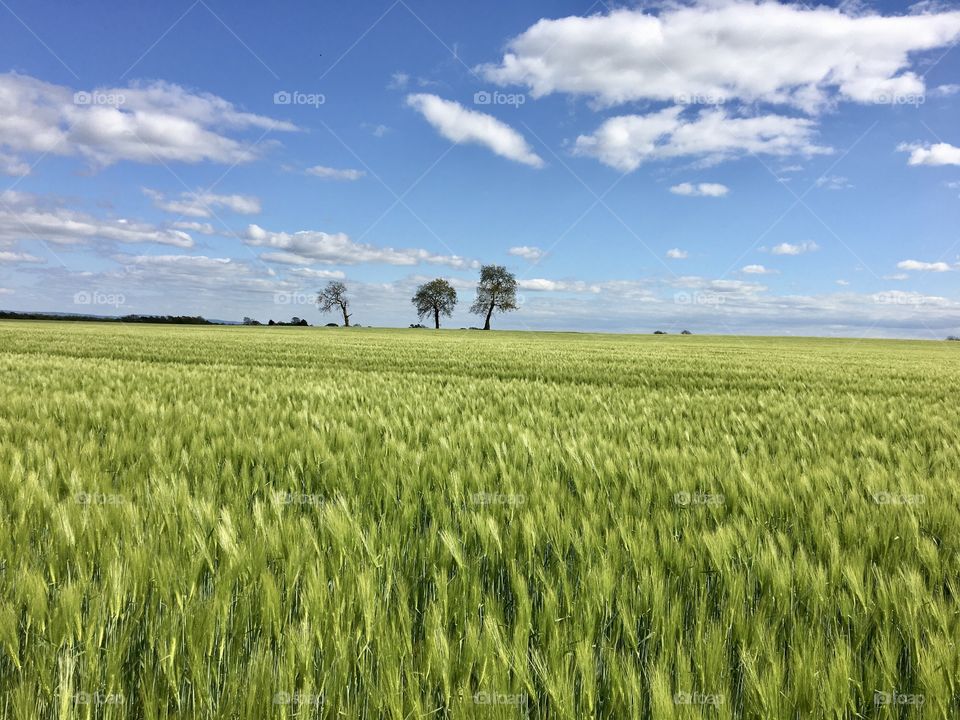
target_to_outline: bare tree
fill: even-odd
[[[484,330],[489,330],[491,318],[495,311],[502,312],[517,310],[517,290],[518,284],[515,276],[502,266],[494,265],[483,265],[481,269],[480,281],[477,287],[477,296],[471,308],[472,313],[485,316]]]
[[[322,313],[328,313],[337,308],[342,312],[345,328],[350,326],[349,320],[351,316],[348,312],[349,300],[346,295],[347,289],[344,283],[337,281],[331,281],[318,293],[317,300],[318,307]]]
[[[450,283],[446,280],[439,278],[419,286],[416,293],[411,301],[416,307],[419,319],[422,320],[427,316],[432,314],[435,321],[436,330],[440,328],[440,315],[451,316],[457,301],[457,293]]]

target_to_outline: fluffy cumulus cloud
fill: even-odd
[[[960,148],[944,142],[932,144],[903,143],[897,149],[902,152],[909,152],[908,164],[913,166],[922,165],[935,166],[960,165]]]
[[[704,110],[690,118],[686,116],[682,106],[673,106],[651,114],[618,116],[606,120],[594,133],[577,137],[575,153],[597,158],[605,164],[624,172],[633,171],[645,162],[673,158],[704,157],[709,163],[749,153],[780,156],[826,154],[830,149],[814,143],[816,124],[809,119],[771,115],[752,117],[735,117],[722,109]]]
[[[522,135],[513,128],[490,115],[465,108],[457,102],[446,100],[432,94],[411,94],[407,98],[407,104],[419,112],[443,136],[454,143],[471,143],[483,145],[499,156],[536,168],[542,167],[545,163],[530,147]]]
[[[945,47],[960,38],[960,11],[947,11],[887,17],[870,13],[848,13],[833,7],[744,0],[718,0],[690,5],[665,3],[659,13],[641,9],[620,9],[594,16],[542,19],[511,40],[501,61],[478,69],[488,80],[504,85],[526,85],[535,98],[558,92],[587,96],[603,107],[644,100],[718,104],[728,101],[763,102],[791,105],[812,113],[839,99],[867,103],[895,102],[897,97],[924,94],[924,80],[911,69],[911,54]]]
[[[911,271],[940,272],[947,272],[951,270],[950,264],[941,261],[935,262],[925,262],[912,259],[908,259],[900,262],[896,265],[899,269]]]
[[[680,259],[688,259],[688,252],[678,248],[672,248],[667,251],[666,258],[679,260]]]
[[[244,142],[233,135],[247,131],[255,132],[254,140],[270,131],[291,131],[297,129],[289,123],[242,111],[223,98],[207,93],[196,93],[174,84],[162,82],[118,88],[99,88],[87,91],[45,82],[26,75],[7,73],[0,75],[0,150],[7,151],[0,165],[8,174],[25,174],[20,153],[50,153],[58,155],[83,157],[96,166],[105,166],[121,160],[149,163],[166,162],[196,162],[241,163],[255,159],[270,143]]]
[[[785,242],[778,244],[771,249],[771,252],[776,255],[794,256],[816,251],[820,248],[814,241],[806,241],[798,244],[793,244]]]
[[[354,181],[363,177],[366,172],[355,169],[340,169],[319,165],[308,168],[305,172],[308,174],[326,179],[345,181]]]
[[[122,243],[154,243],[185,248],[193,246],[193,238],[181,229],[161,227],[125,218],[98,218],[83,212],[62,206],[56,198],[41,198],[27,194],[8,191],[0,194],[0,245],[7,245],[22,240],[35,240],[64,245],[88,245],[97,241],[110,241]]]
[[[331,234],[319,231],[301,231],[290,234],[282,232],[270,232],[256,225],[250,225],[244,235],[244,242],[249,246],[269,248],[269,252],[264,252],[260,257],[265,261],[287,265],[334,264],[350,265],[364,263],[378,263],[402,266],[418,265],[422,263],[444,265],[457,269],[477,268],[479,263],[454,255],[442,255],[418,248],[398,249],[354,242],[344,233]]]
[[[719,197],[723,197],[729,193],[729,188],[723,184],[715,183],[701,183],[697,184],[684,182],[670,188],[670,192],[676,194],[686,196]]]
[[[761,275],[777,274],[777,271],[766,267],[760,264],[750,264],[742,267],[742,272],[746,274]]]
[[[519,257],[532,262],[536,262],[543,258],[546,254],[546,252],[540,248],[531,246],[517,246],[509,248],[508,253],[513,256]]]
[[[223,209],[238,214],[253,215],[261,213],[261,204],[259,198],[253,196],[216,194],[211,192],[184,192],[174,198],[168,198],[164,193],[144,187],[142,192],[152,199],[156,207],[170,213],[188,217],[208,218],[216,214],[216,209]]]

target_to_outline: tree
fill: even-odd
[[[471,308],[472,313],[485,316],[484,330],[490,330],[490,321],[494,311],[505,312],[517,309],[517,290],[518,284],[515,276],[502,266],[494,265],[483,265],[481,269],[480,281],[477,287],[477,296]]]
[[[350,326],[349,318],[352,316],[348,313],[349,301],[346,295],[347,289],[343,282],[335,281],[330,281],[325,288],[318,293],[317,300],[319,308],[322,313],[327,313],[337,308],[342,312],[345,328]]]
[[[416,293],[411,301],[415,306],[420,320],[432,314],[435,321],[436,330],[440,328],[440,315],[451,316],[457,301],[457,293],[448,281],[439,278],[419,286]]]

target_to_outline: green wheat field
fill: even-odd
[[[958,718],[960,710],[960,343],[307,328],[192,327],[0,322],[0,717],[5,718],[728,718]]]

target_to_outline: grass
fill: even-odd
[[[960,347],[937,343],[701,337],[648,337],[380,330],[159,327],[0,322],[0,717],[7,718],[697,718],[960,718],[960,354]]]

